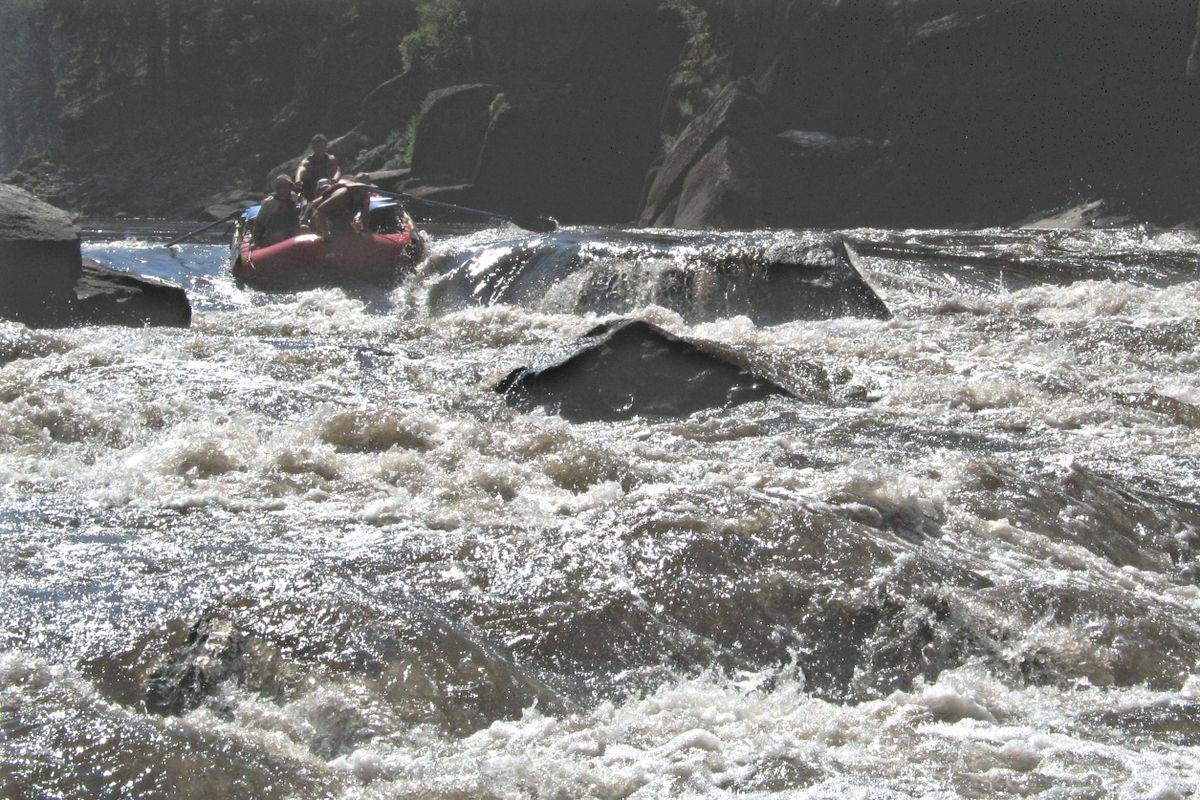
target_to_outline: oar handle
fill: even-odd
[[[489,218],[508,222],[522,228],[544,233],[556,230],[558,225],[557,221],[550,217],[525,218],[519,219],[501,213],[483,210],[446,202],[422,198],[408,194],[385,191],[373,188],[371,191],[382,196],[409,201],[415,203],[473,214]]]
[[[410,195],[400,194],[399,198],[410,200],[414,202],[431,206],[470,213],[504,221],[513,222],[512,217],[501,213],[482,210],[451,203],[429,199],[421,198]]]

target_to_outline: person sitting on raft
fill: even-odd
[[[365,173],[360,173],[352,179],[344,179],[331,185],[312,205],[312,214],[313,226],[316,233],[327,239],[337,236],[360,231],[367,232],[370,227],[370,207],[371,191],[370,176]],[[360,228],[356,229],[353,224],[356,215],[360,221]]]
[[[341,172],[336,157],[327,151],[327,138],[322,134],[315,134],[311,141],[312,153],[301,161],[296,173],[295,183],[299,188],[304,199],[312,201],[316,194],[316,185],[319,180],[326,179],[332,182],[337,182],[341,177]]]
[[[300,224],[302,228],[311,229],[313,222],[313,214],[317,202],[329,194],[333,183],[328,179],[322,178],[316,182],[314,197],[310,202],[301,197],[300,200],[301,209],[300,218]]]
[[[300,226],[300,215],[293,193],[295,186],[288,176],[281,174],[273,179],[273,193],[263,201],[257,214],[253,221],[252,232],[252,241],[256,247],[268,246],[282,241],[296,235]]]

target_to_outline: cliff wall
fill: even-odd
[[[51,12],[59,2],[30,2],[17,30],[31,56],[5,77],[5,103],[22,110],[0,126],[0,155],[15,172],[11,177],[63,205],[88,212],[193,213],[237,190],[255,190],[318,129],[341,138],[338,152],[349,167],[385,174],[394,187],[517,211],[550,211],[567,221],[701,226],[1008,225],[1073,204],[1087,204],[1096,225],[1130,220],[1172,226],[1200,219],[1200,92],[1185,74],[1197,22],[1195,0],[594,0],[368,0],[285,5],[298,20],[276,29],[266,24],[280,0],[212,4],[212,9],[173,19],[170,0],[125,0],[156,12],[160,25],[141,25],[131,50],[89,50],[85,35]],[[430,133],[441,114],[446,124],[471,127],[461,138]],[[431,153],[436,170],[409,163],[414,151]],[[148,121],[167,119],[158,136],[146,136]],[[433,92],[460,85],[485,86],[470,93]],[[205,54],[220,61],[207,76],[200,61]],[[61,54],[48,62],[39,41]],[[82,70],[84,55],[105,65]]]

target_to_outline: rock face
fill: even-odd
[[[851,224],[865,194],[870,194],[872,180],[883,173],[887,158],[871,140],[860,136],[838,136],[825,132],[792,129],[774,133],[772,113],[751,81],[743,79],[727,85],[706,111],[690,123],[654,175],[639,215],[639,224],[697,229],[778,226],[833,227]]]
[[[144,101],[155,94],[140,59],[123,58],[121,48],[89,55],[118,91],[98,91],[96,81],[50,82],[33,62],[14,65],[15,115],[38,127],[42,142],[25,154],[21,134],[0,139],[0,160],[17,181],[56,202],[94,210],[162,214],[232,185],[295,153],[315,130],[361,132],[343,166],[375,171],[407,167],[408,127],[427,96],[434,105],[414,145],[415,177],[431,185],[471,185],[472,201],[515,213],[553,213],[565,222],[706,226],[959,226],[1012,224],[1039,212],[1103,200],[1109,216],[1169,225],[1200,220],[1200,159],[1194,146],[1200,115],[1195,76],[1200,74],[1196,0],[680,0],[672,3],[581,0],[472,0],[464,2],[459,44],[442,65],[400,72],[397,39],[416,25],[420,3],[384,0],[365,4],[309,63],[263,70],[281,59],[241,60],[216,49],[218,63],[237,64],[238,81],[211,81],[213,118],[184,117],[151,142],[142,134]],[[295,53],[294,32],[263,25],[251,32],[255,53]],[[210,12],[212,40],[247,48],[241,17]],[[56,23],[44,17],[36,29],[51,32]],[[67,36],[58,46],[78,51]]]
[[[32,326],[56,323],[73,300],[74,287],[81,273],[80,232],[68,214],[39,200],[24,190],[0,183],[0,315]]]
[[[710,107],[687,126],[656,173],[647,193],[638,221],[644,225],[675,226],[680,207],[684,207],[685,223],[700,228],[709,222],[706,212],[718,217],[722,212],[722,205],[736,204],[739,198],[752,200],[756,210],[758,197],[754,197],[759,179],[747,154],[747,140],[756,142],[765,136],[768,126],[765,108],[748,79],[731,84],[719,94]]]
[[[771,380],[755,374],[728,357],[675,336],[650,323],[639,320],[619,320],[598,326],[579,339],[574,353],[545,366],[520,368],[507,375],[496,387],[510,405],[527,410],[542,406],[574,422],[625,420],[637,416],[662,417],[684,417],[704,409],[726,407],[791,393]]]
[[[683,130],[656,170],[638,216],[642,225],[833,227],[872,225],[891,227],[1014,224],[1034,213],[1102,200],[1111,218],[1171,225],[1200,217],[1200,161],[1193,152],[1200,111],[1184,65],[1198,74],[1196,4],[1190,0],[959,0],[824,2],[820,0],[696,0],[731,47],[731,74],[741,75]]]
[[[471,84],[451,87],[431,92],[423,102],[414,140],[412,159],[413,175],[424,178],[437,177],[469,180],[473,178],[489,122],[491,104],[501,89],[492,84]]]
[[[62,326],[74,324],[158,325],[186,327],[190,324],[191,308],[183,289],[165,283],[111,270],[81,257],[80,232],[66,213],[17,188],[0,184],[0,316],[32,326]]]

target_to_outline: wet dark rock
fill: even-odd
[[[512,242],[506,254],[490,248],[484,264],[474,257],[465,258],[438,279],[426,296],[431,312],[441,314],[479,305],[509,304],[535,308],[548,300],[558,309],[568,302],[575,313],[628,314],[649,302],[677,311],[688,323],[744,315],[759,325],[776,325],[794,321],[848,316],[887,319],[891,314],[854,264],[852,252],[840,244],[831,251],[824,248],[785,259],[769,260],[762,251],[730,255],[726,248],[685,257],[664,249],[660,257],[676,261],[669,268],[643,267],[635,262],[654,257],[653,248],[670,248],[684,241],[669,235],[638,234],[608,253],[582,252],[581,241],[568,236],[534,237]],[[572,281],[566,297],[556,295],[556,286]]]
[[[470,180],[474,175],[491,116],[491,105],[501,88],[492,84],[466,84],[437,90],[429,94],[423,102],[413,144],[412,167],[414,175],[422,177],[441,176]]]
[[[159,280],[110,269],[90,259],[82,261],[81,275],[74,288],[73,315],[75,321],[84,324],[105,324],[137,327],[145,325],[173,327],[186,327],[190,325],[192,311],[186,293],[182,288]]]
[[[664,417],[685,417],[703,409],[727,407],[775,396],[791,396],[791,392],[767,378],[750,371],[728,354],[682,339],[650,323],[640,320],[620,320],[599,325],[579,339],[572,354],[543,366],[523,367],[512,372],[495,387],[511,405],[525,410],[543,406],[574,422],[628,419],[637,416]]]
[[[159,667],[149,675],[142,701],[149,712],[165,715],[177,715],[197,707],[224,681],[241,679],[245,672],[244,654],[246,646],[246,636],[230,620],[218,617],[203,618],[192,627],[183,646],[167,655]]]
[[[69,215],[18,188],[0,184],[0,316],[31,326],[55,327],[76,324],[159,325],[187,327],[190,323],[191,309],[184,289],[163,282],[113,270],[81,257],[79,231]]]

